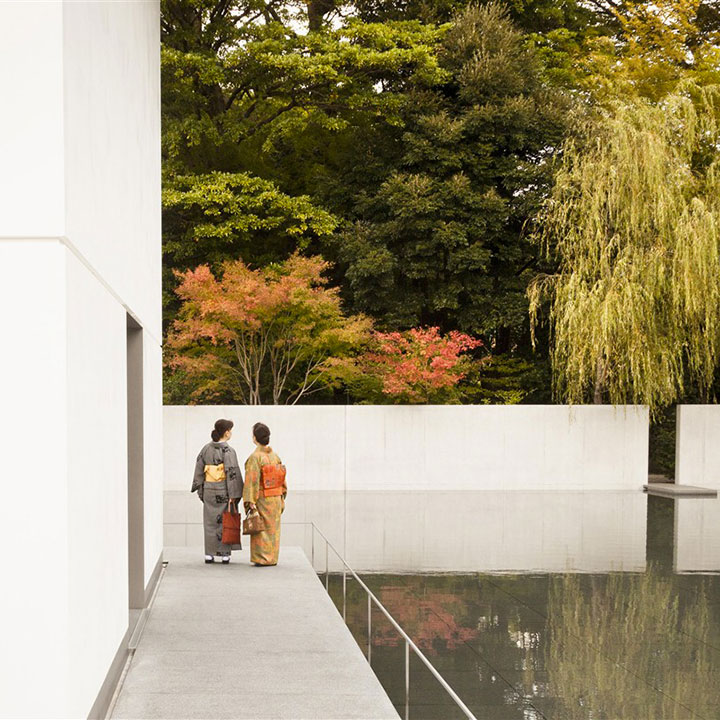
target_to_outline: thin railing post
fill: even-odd
[[[405,643],[405,720],[409,720],[409,644],[406,638]]]
[[[346,568],[343,562],[343,620],[346,621]]]
[[[329,589],[329,567],[328,550],[329,544],[327,540],[326,541],[326,566],[325,579],[326,591],[330,590]]]
[[[367,611],[368,627],[368,638],[367,655],[368,663],[371,664],[372,638],[372,627],[371,623],[372,607],[372,601],[370,596],[368,593],[367,597],[368,603]]]
[[[311,562],[314,572],[315,570],[315,541],[314,543],[315,535],[315,528],[314,523],[311,523]]]

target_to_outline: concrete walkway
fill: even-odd
[[[269,718],[395,720],[399,717],[301,549],[283,546],[277,567],[259,568],[249,565],[248,551],[235,552],[230,566],[204,565],[201,549],[171,548],[164,551],[168,566],[113,712],[112,718],[232,718],[260,720]]]

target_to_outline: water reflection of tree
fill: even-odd
[[[649,572],[642,575],[613,574],[584,591],[578,576],[557,577],[552,580],[549,592],[548,620],[549,640],[546,646],[546,665],[551,686],[559,704],[553,714],[553,718],[603,718],[683,720],[696,716],[708,717],[707,712],[715,713],[720,705],[720,652],[707,643],[717,645],[718,623],[709,616],[705,586],[685,598],[681,607],[673,579]]]
[[[523,709],[523,718],[534,718],[532,703],[548,694],[543,669],[543,646],[545,642],[545,619],[532,608],[545,608],[547,600],[547,576],[487,575],[477,575],[479,597],[478,626],[483,630],[478,640],[478,646],[490,665],[497,667],[514,689],[514,693],[506,694],[505,703]]]
[[[502,708],[503,717],[526,720],[540,716],[531,704],[536,697],[546,695],[544,679],[535,677],[545,628],[544,619],[507,593],[516,593],[531,602],[547,602],[547,578],[534,577],[520,582],[511,576],[457,575],[385,576],[373,575],[365,578],[375,593],[470,707],[479,708],[477,717],[486,717],[488,708]],[[373,610],[373,667],[392,698],[402,699],[403,671],[402,639],[378,611]],[[416,663],[411,660],[411,717],[431,717],[446,720],[454,717],[452,705],[436,705],[437,716],[421,703],[449,702],[442,688]],[[355,583],[348,585],[348,623],[363,651],[367,649],[367,600]],[[340,594],[335,602],[343,602]]]
[[[432,655],[441,650],[453,650],[476,638],[479,632],[476,626],[473,609],[475,598],[467,584],[452,577],[435,576],[431,577],[405,576],[402,585],[397,585],[397,577],[391,583],[373,582],[377,596],[412,639],[424,651]],[[378,617],[373,630],[373,646],[395,647],[404,641],[393,627]],[[366,626],[366,604],[354,602],[349,605],[349,627]]]

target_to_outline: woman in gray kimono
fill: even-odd
[[[197,457],[191,492],[196,492],[204,505],[203,521],[204,525],[205,563],[213,563],[216,556],[220,556],[223,563],[229,563],[232,549],[241,549],[241,545],[227,545],[222,542],[222,513],[233,506],[235,511],[239,513],[238,506],[243,494],[243,479],[235,450],[227,444],[232,434],[233,421],[221,419],[216,421],[211,434],[212,441],[203,447]]]

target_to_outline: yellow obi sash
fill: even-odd
[[[221,482],[225,480],[226,476],[225,474],[224,463],[217,465],[204,465],[205,478],[205,482]]]

